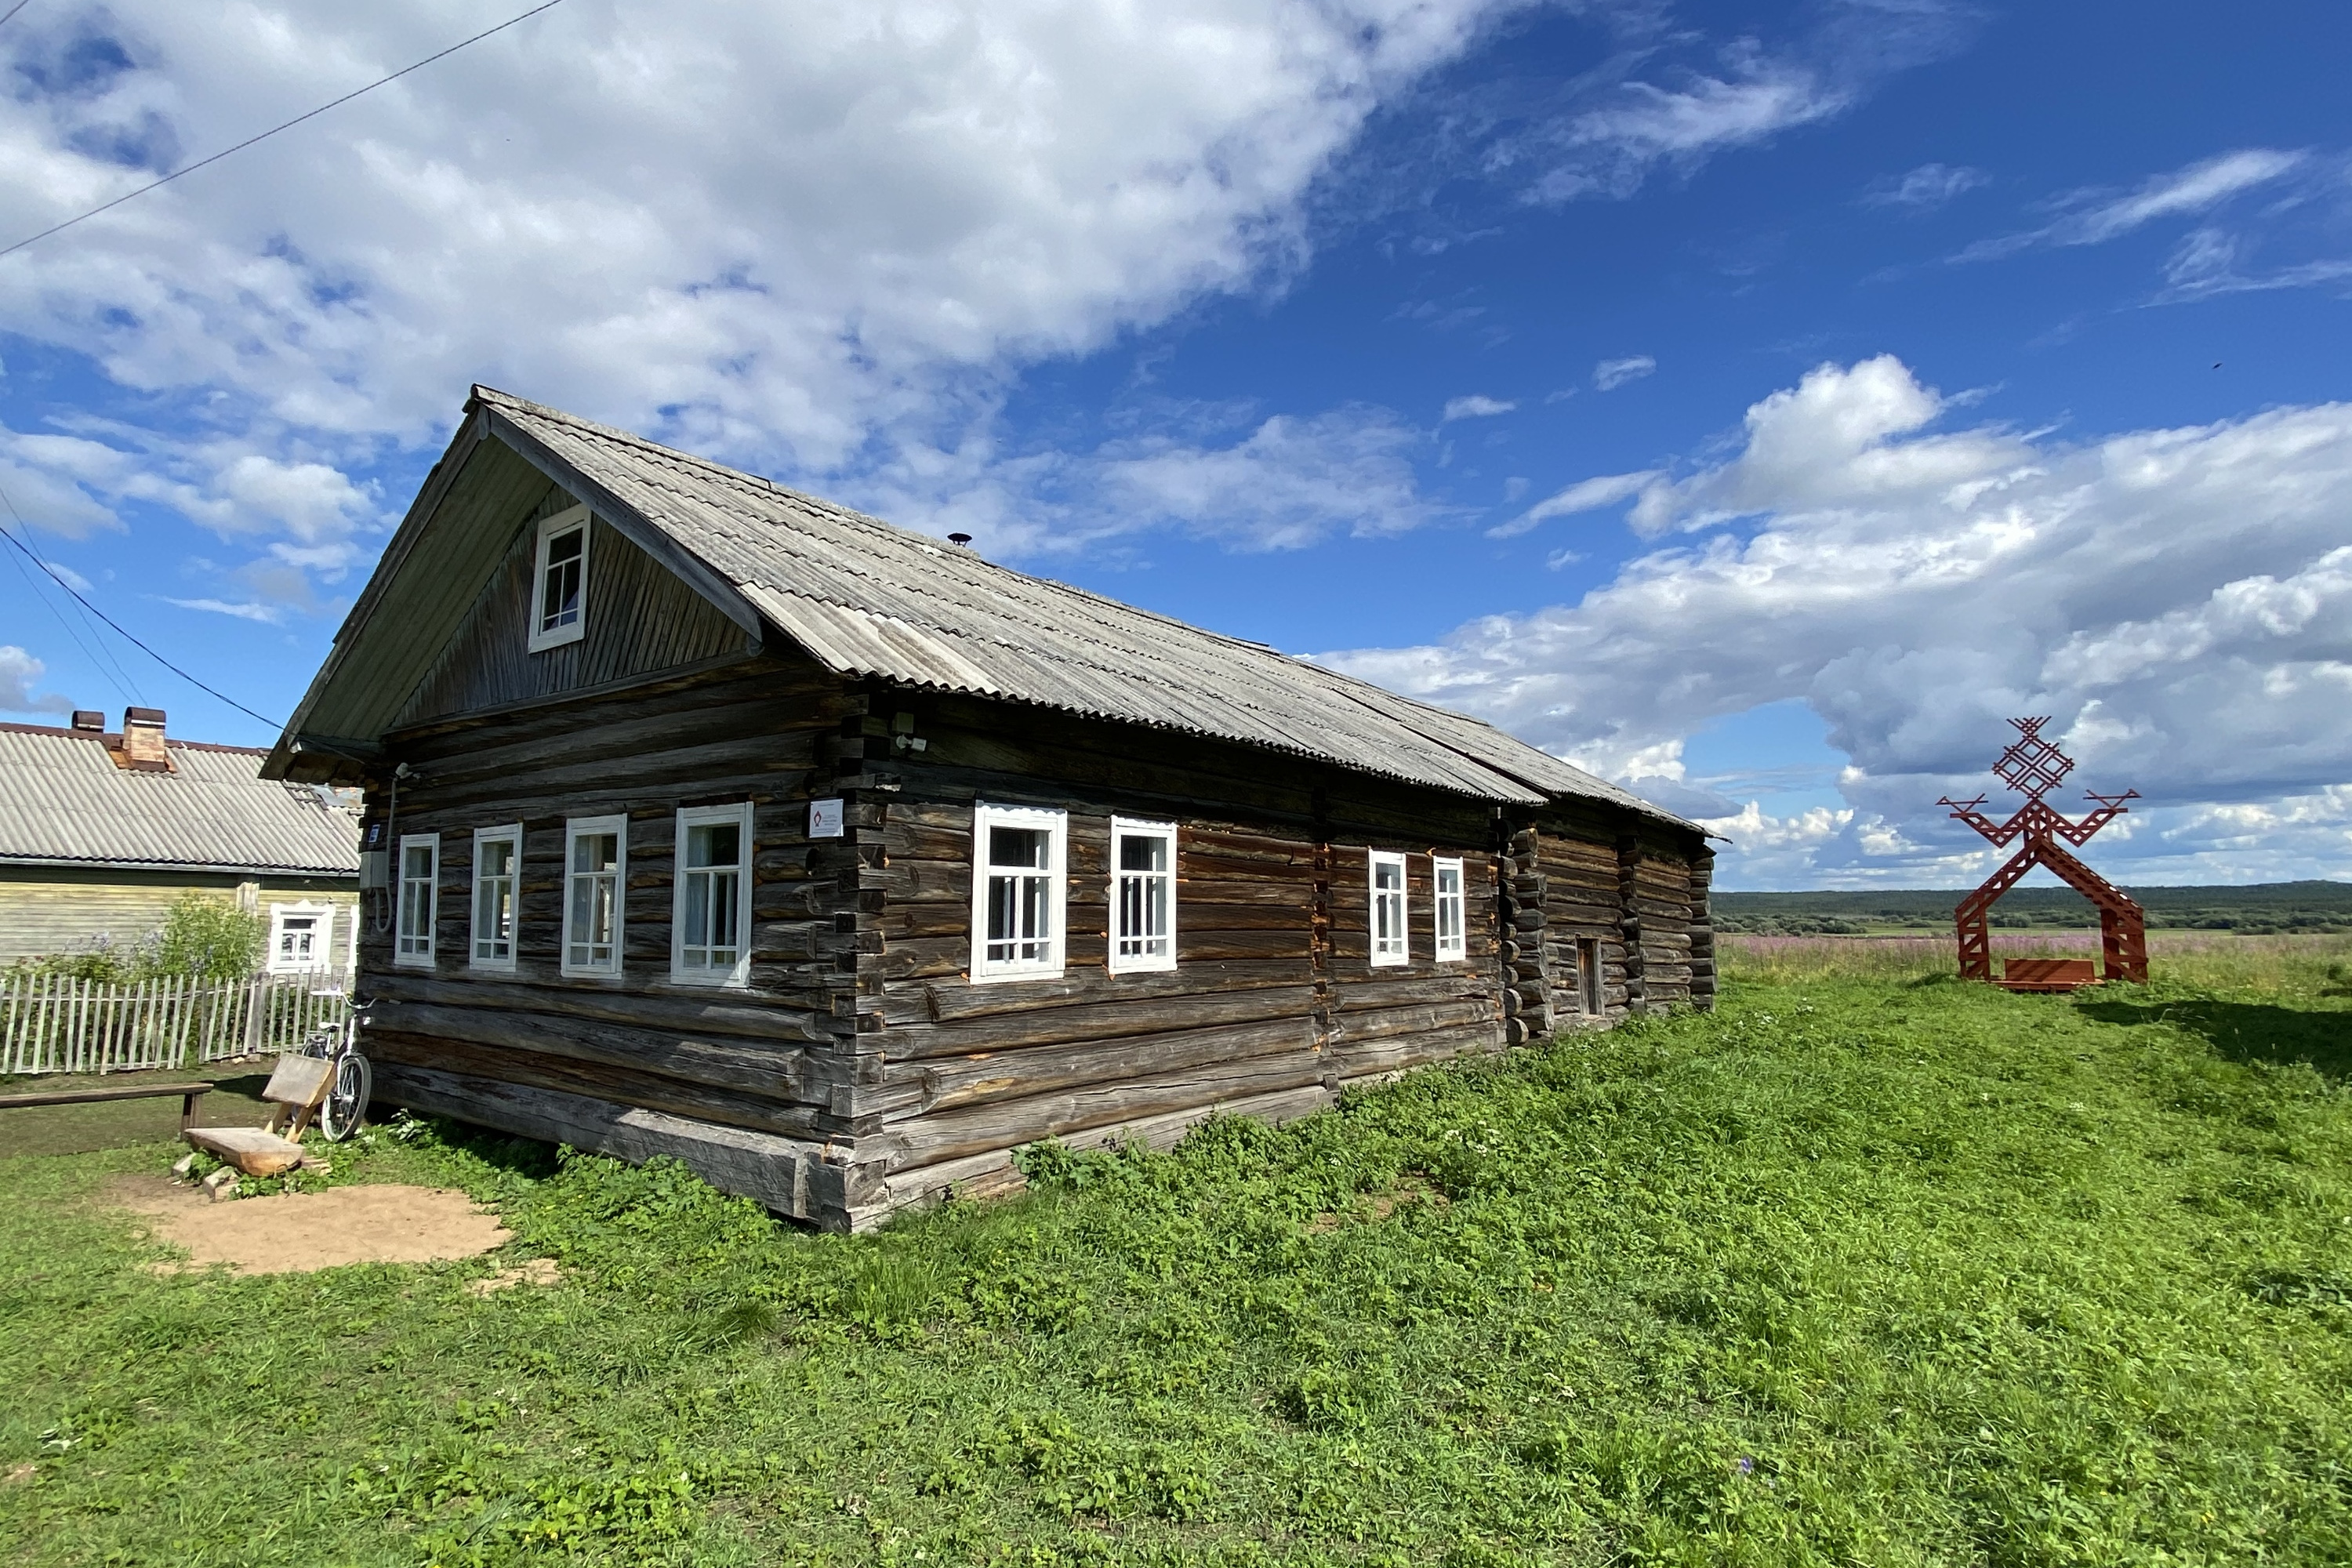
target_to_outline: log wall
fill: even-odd
[[[635,1158],[671,1152],[727,1188],[829,1227],[858,1227],[952,1188],[984,1192],[1012,1182],[1012,1151],[1035,1140],[1171,1142],[1202,1117],[1224,1111],[1282,1118],[1328,1105],[1347,1085],[1641,1007],[1712,995],[1712,949],[1704,929],[1705,868],[1678,846],[1607,837],[1609,820],[1509,826],[1487,805],[1269,753],[1034,710],[845,683],[794,658],[763,657],[635,688],[413,727],[393,740],[410,768],[390,832],[442,835],[438,954],[430,973],[393,965],[388,928],[363,936],[362,994],[383,1000],[367,1037],[385,1100]],[[1052,806],[1069,813],[1066,963],[1059,977],[974,984],[970,976],[974,801]],[[680,805],[753,803],[752,963],[748,989],[711,989],[668,982],[674,819]],[[564,818],[621,813],[629,818],[624,975],[572,979],[559,973]],[[1112,815],[1177,823],[1177,968],[1121,975],[1108,972]],[[508,974],[468,963],[472,832],[519,821],[524,828],[517,966]],[[1370,965],[1369,852],[1405,852],[1411,963]],[[1433,856],[1464,861],[1466,953],[1436,961]],[[1599,942],[1604,1012],[1586,1021],[1577,1003],[1579,939]],[[844,800],[844,837],[810,841],[806,803],[822,795]],[[370,792],[368,821],[384,823],[389,792]]]

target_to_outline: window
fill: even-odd
[[[267,969],[273,973],[301,973],[327,966],[333,910],[331,905],[308,901],[270,906],[271,923]]]
[[[1055,810],[978,805],[974,807],[973,948],[971,976],[976,982],[1057,975],[1063,972],[1066,813]]]
[[[590,521],[587,507],[576,506],[542,521],[538,527],[528,651],[536,652],[576,641],[584,635],[587,555]]]
[[[740,986],[748,984],[751,835],[751,805],[745,804],[681,809],[677,815],[672,978],[677,983]]]
[[[576,976],[617,975],[623,971],[622,926],[625,881],[626,816],[611,816],[567,820],[562,973]]]
[[[1174,886],[1176,830],[1173,825],[1114,818],[1112,826],[1112,929],[1108,967],[1114,973],[1171,970],[1176,967]]]
[[[473,968],[510,972],[516,967],[517,905],[521,833],[520,825],[475,830],[470,963]]]
[[[403,835],[401,839],[394,956],[395,965],[431,968],[435,960],[438,835]]]
[[[1410,962],[1407,926],[1405,856],[1401,852],[1370,851],[1370,962],[1373,966],[1404,965]]]
[[[1466,959],[1465,912],[1464,864],[1460,858],[1433,858],[1434,897],[1435,959],[1440,962],[1457,962]]]
[[[1598,939],[1585,938],[1576,940],[1580,997],[1582,1012],[1589,1016],[1599,1016],[1602,1011],[1602,994],[1600,944]]]

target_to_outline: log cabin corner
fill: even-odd
[[[1330,1104],[1349,1084],[1664,1006],[1714,1005],[1708,850],[1700,828],[1492,728],[1287,657],[1045,580],[620,431],[479,387],[265,768],[269,776],[364,789],[359,994],[379,1001],[366,1037],[382,1100],[635,1160],[669,1153],[723,1188],[827,1229],[862,1229],[909,1203],[1013,1184],[1012,1151],[1034,1140],[1170,1142],[1213,1112],[1286,1119]]]

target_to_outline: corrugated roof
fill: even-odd
[[[1347,768],[1496,801],[1531,805],[1559,795],[1593,799],[1679,822],[1639,797],[1472,718],[1432,707],[1277,652],[1012,569],[753,476],[487,388],[475,388],[476,404],[544,453],[589,491],[618,503],[721,578],[766,618],[838,674],[1018,700],[1098,718],[1181,731],[1328,761]]]
[[[0,724],[0,862],[356,877],[358,818],[312,786],[261,779],[262,751],[167,741],[176,773],[121,770],[96,734],[39,726]]]

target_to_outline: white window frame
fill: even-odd
[[[1108,969],[1114,973],[1173,971],[1177,966],[1177,828],[1176,824],[1113,816],[1111,827],[1108,935]],[[1163,952],[1122,953],[1121,947],[1129,940],[1121,931],[1129,883],[1148,884],[1154,880],[1164,882],[1165,929],[1157,939]],[[1165,843],[1165,873],[1124,870],[1122,847],[1128,839],[1155,839]]]
[[[1397,851],[1368,850],[1367,872],[1369,961],[1372,967],[1407,966],[1410,963],[1409,879],[1406,854]],[[1393,903],[1395,937],[1384,941],[1381,933],[1383,901]],[[1381,871],[1391,867],[1396,872],[1396,887],[1391,890],[1381,887]]]
[[[973,878],[970,978],[976,984],[1058,977],[1065,973],[1066,959],[1066,856],[1068,813],[1058,809],[998,805],[976,802],[973,812]],[[1047,951],[1043,958],[990,960],[987,923],[991,882],[988,857],[991,830],[998,826],[1045,830],[1048,836],[1048,863],[1042,872],[1046,890],[1045,914],[1047,930],[1041,939]]]
[[[468,968],[506,974],[515,973],[520,942],[522,845],[522,826],[518,823],[473,830],[473,858],[469,886],[467,932]],[[504,845],[510,850],[507,871],[497,880],[504,880],[509,926],[503,939],[506,952],[484,952],[486,945],[494,947],[502,939],[483,930],[483,900],[488,881],[485,875],[485,849],[492,845]]]
[[[1434,958],[1439,963],[1466,962],[1466,886],[1464,859],[1432,856]],[[1450,872],[1454,885],[1451,894],[1445,890],[1445,882]]]
[[[741,988],[749,985],[753,935],[751,922],[752,872],[755,857],[752,804],[743,803],[680,808],[677,813],[673,856],[673,909],[670,979],[676,984]],[[688,969],[686,961],[687,914],[696,870],[719,870],[725,868],[689,868],[686,862],[691,829],[697,826],[732,823],[740,827],[733,911],[737,939],[737,959],[730,970],[719,972],[703,964]]]
[[[562,976],[576,978],[612,978],[623,974],[625,960],[628,844],[626,814],[566,819],[562,889],[562,942],[559,968]],[[579,882],[590,878],[612,879],[611,958],[605,963],[574,962],[576,889]],[[615,838],[614,865],[611,871],[581,872],[574,865],[576,843],[584,837],[606,835]]]
[[[584,637],[588,607],[590,542],[593,531],[589,508],[583,503],[541,520],[537,526],[533,554],[534,564],[528,614],[528,651],[534,653],[570,644]],[[579,604],[572,621],[551,628],[544,626],[544,606],[550,563],[549,554],[553,540],[576,529],[581,533]]]
[[[439,834],[401,835],[395,863],[395,914],[394,940],[395,967],[435,968],[436,952],[439,858]],[[428,851],[430,871],[425,879],[413,879],[408,875],[409,851],[415,847]],[[412,932],[410,916],[415,906],[413,888],[423,886],[421,932]]]
[[[290,903],[273,903],[269,906],[270,924],[266,971],[271,973],[305,973],[334,967],[329,955],[332,941],[335,907],[332,903],[301,900]],[[312,933],[312,957],[307,962],[289,962],[280,954],[288,921],[290,918],[314,918],[319,921]]]

